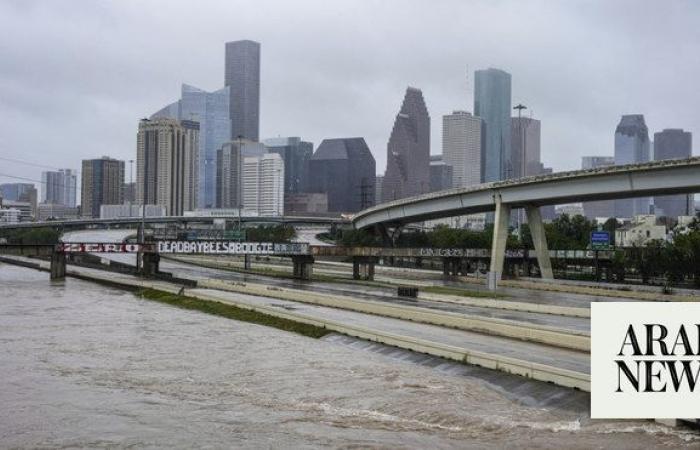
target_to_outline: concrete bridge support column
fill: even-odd
[[[51,254],[50,271],[50,280],[56,280],[65,278],[66,272],[66,254],[62,252],[55,252]]]
[[[313,256],[305,255],[300,255],[298,256],[292,256],[293,266],[293,274],[294,278],[306,280],[310,280],[312,278],[313,270],[313,266],[314,260]]]
[[[252,255],[246,254],[244,256],[244,270],[250,270],[252,269],[251,256]]]
[[[534,246],[542,279],[552,279],[554,278],[544,227],[539,207],[532,205],[527,205],[526,210],[527,218]]]
[[[141,272],[143,276],[149,277],[153,277],[159,270],[159,264],[160,256],[156,253],[142,253],[142,268]]]
[[[374,280],[375,270],[375,265],[377,261],[377,258],[371,257],[353,257],[353,279],[358,280]]]
[[[496,204],[492,246],[491,253],[490,268],[490,272],[497,274],[495,279],[500,280],[503,272],[507,237],[508,236],[511,207],[501,202],[500,194],[496,194],[495,198]]]

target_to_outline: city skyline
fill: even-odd
[[[34,30],[36,19],[51,13],[56,21],[86,21],[85,27],[73,26],[70,32],[57,36],[51,26],[38,32],[41,42],[57,42],[59,53],[87,46],[79,66],[92,76],[87,83],[73,73],[76,63],[71,58],[36,60],[44,48],[36,39],[19,40],[17,47],[3,51],[7,89],[0,88],[5,116],[17,119],[18,126],[3,125],[8,144],[2,156],[26,160],[43,148],[54,148],[40,162],[52,167],[77,166],[80,160],[97,157],[89,144],[98,132],[106,146],[99,152],[121,160],[133,159],[133,128],[141,116],[170,101],[183,81],[211,90],[221,87],[223,44],[236,39],[252,39],[266,47],[262,54],[261,123],[260,137],[301,136],[317,145],[324,138],[349,135],[364,136],[376,159],[379,173],[386,166],[384,151],[393,114],[395,92],[408,84],[422,88],[432,117],[439,117],[457,109],[471,110],[475,69],[499,67],[513,75],[513,103],[524,102],[545,125],[547,132],[542,135],[542,161],[558,170],[575,169],[584,154],[613,154],[613,142],[609,131],[624,113],[644,113],[651,132],[678,127],[695,133],[700,122],[693,108],[698,96],[690,86],[694,65],[677,57],[677,52],[662,53],[672,42],[658,39],[653,44],[662,62],[669,57],[679,70],[629,78],[639,64],[638,58],[624,57],[651,45],[644,36],[627,37],[626,32],[654,19],[653,7],[631,12],[622,6],[593,4],[585,15],[578,7],[548,6],[548,12],[570,27],[572,36],[582,33],[601,12],[609,13],[592,36],[591,48],[604,37],[615,42],[621,60],[610,61],[604,48],[568,56],[572,42],[565,36],[536,65],[526,63],[538,47],[522,47],[528,43],[543,43],[549,32],[525,33],[515,46],[493,42],[484,50],[468,42],[448,45],[442,56],[428,50],[438,40],[462,35],[444,9],[411,5],[407,7],[430,26],[444,20],[444,36],[402,42],[391,38],[383,51],[373,44],[386,36],[380,32],[354,43],[358,51],[350,51],[340,38],[344,23],[331,16],[323,28],[329,35],[321,42],[312,41],[308,32],[282,37],[287,25],[281,22],[251,25],[260,12],[238,7],[236,12],[252,19],[232,32],[215,15],[224,17],[233,11],[222,6],[207,8],[207,19],[215,18],[207,38],[179,38],[167,31],[157,39],[139,39],[139,47],[123,54],[146,25],[128,14],[131,9],[113,4],[102,7],[85,6],[80,14],[45,4],[23,7],[11,3],[0,7],[6,31],[22,36],[22,30]],[[482,19],[496,15],[485,3],[470,4],[474,25],[488,36],[504,31],[505,25]],[[83,42],[82,34],[91,31],[91,22],[116,26],[112,35],[102,37],[108,51],[103,51],[102,46]],[[49,143],[43,135],[34,140],[25,139],[24,127],[47,129],[47,136],[62,126],[62,139]],[[668,23],[685,23],[692,15],[672,7],[663,11],[677,20],[654,25],[674,34],[678,32]],[[174,5],[165,16],[192,20],[193,27],[204,21],[204,16]],[[539,21],[532,11],[513,5],[523,16],[523,31],[534,29]],[[13,165],[12,175],[38,179],[38,172],[28,166]],[[373,5],[377,22],[389,21],[390,1],[387,6]],[[55,75],[44,88],[36,89],[36,74],[49,71]],[[439,124],[433,123],[431,144],[434,154],[440,152]],[[190,51],[186,65],[170,51],[173,47]],[[147,56],[154,59],[148,70],[130,60]],[[369,7],[348,5],[347,15],[362,15]],[[26,116],[42,95],[42,115]],[[316,63],[308,65],[297,49],[302,45]],[[691,33],[684,51],[692,52],[697,41]],[[123,19],[134,37],[112,22]],[[305,114],[294,114],[299,104],[310,106]],[[410,53],[410,58],[397,58],[386,52]],[[286,12],[285,4],[275,4],[275,8]],[[457,14],[464,7],[452,2]],[[477,22],[490,22],[487,30]],[[560,58],[554,66],[546,60]],[[166,26],[159,19],[152,26]],[[0,182],[12,182],[12,178],[0,178]],[[24,67],[36,69],[26,74]]]

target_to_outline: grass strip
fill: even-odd
[[[313,338],[321,338],[331,332],[324,328],[262,313],[219,302],[199,299],[198,298],[174,294],[154,289],[142,289],[138,291],[140,297],[181,308],[191,310],[195,310],[209,314],[235,320],[258,324],[296,333]]]

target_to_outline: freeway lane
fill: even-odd
[[[169,260],[162,260],[160,266],[162,271],[170,272],[179,277],[197,280],[210,278],[227,281],[246,281],[288,288],[306,290],[319,293],[344,295],[362,299],[423,308],[438,311],[481,317],[509,320],[526,324],[543,325],[578,332],[590,333],[590,322],[588,318],[568,317],[539,313],[516,311],[465,305],[420,299],[411,299],[397,296],[394,289],[372,286],[364,286],[353,283],[306,282],[279,278],[269,276],[244,274],[225,270],[206,268]],[[64,234],[64,242],[120,242],[128,236],[134,234],[133,230],[89,230]],[[125,263],[135,264],[135,254],[102,254],[103,257]]]

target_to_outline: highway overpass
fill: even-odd
[[[101,219],[91,218],[37,222],[29,222],[0,224],[0,229],[38,228],[47,227],[68,229],[72,228],[76,229],[94,226],[139,226],[143,220],[139,217],[124,217],[122,218]],[[348,220],[336,217],[323,217],[285,216],[273,217],[245,216],[241,218],[243,223],[254,224],[277,224],[300,225],[318,225],[349,224]],[[156,217],[146,217],[144,221],[147,225],[164,224],[178,224],[182,225],[195,224],[211,224],[216,220],[227,220],[237,222],[239,216],[178,216]]]
[[[446,190],[385,203],[359,212],[352,219],[355,229],[395,227],[427,220],[477,213],[495,211],[494,232],[492,247],[491,271],[501,274],[511,208],[525,208],[543,278],[553,278],[539,206],[587,201],[616,199],[700,192],[700,157],[679,160],[671,160],[558,173],[483,184],[471,187]]]

